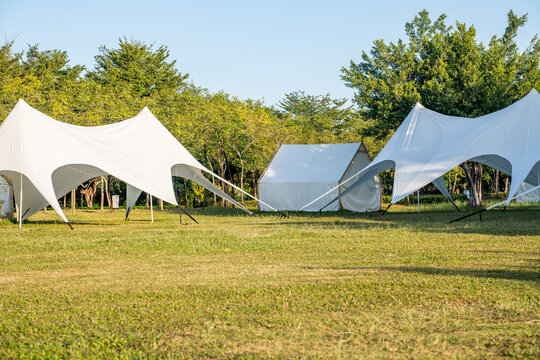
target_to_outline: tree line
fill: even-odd
[[[310,96],[298,91],[285,95],[280,107],[269,107],[259,100],[248,99],[242,100],[223,92],[213,93],[189,81],[189,75],[179,71],[176,62],[169,59],[169,52],[166,46],[157,47],[138,41],[121,38],[115,48],[101,47],[95,58],[95,66],[89,69],[79,65],[71,65],[66,50],[41,50],[38,45],[31,45],[23,52],[14,52],[14,42],[5,42],[0,49],[0,117],[3,121],[19,99],[23,99],[32,106],[58,120],[76,125],[91,126],[110,124],[135,116],[146,105],[173,135],[207,168],[257,196],[257,182],[268,162],[281,143],[301,143],[358,141],[360,137],[353,120],[357,115],[344,99],[332,99],[330,95]],[[77,201],[91,207],[99,188],[106,185],[106,201],[110,203],[110,192],[125,196],[125,188],[115,179],[97,178],[79,187]],[[180,199],[191,204],[203,202],[204,190],[196,184],[182,180],[176,182]],[[230,194],[243,201],[244,197],[224,184],[219,184]],[[141,147],[159,146],[157,138],[155,143],[140,144]],[[210,201],[217,203],[217,199],[210,197]]]
[[[204,166],[257,196],[257,182],[280,143],[318,143],[365,142],[373,157],[377,154],[417,101],[429,108],[444,114],[468,117],[480,116],[506,107],[540,85],[540,42],[535,35],[527,49],[519,52],[515,40],[518,29],[526,23],[528,15],[518,16],[510,10],[507,25],[502,36],[493,36],[487,45],[477,41],[475,28],[457,21],[454,27],[446,24],[444,14],[433,21],[425,9],[404,26],[408,39],[387,43],[383,40],[375,40],[369,53],[362,51],[361,60],[341,69],[343,83],[355,91],[354,99],[334,99],[329,94],[311,95],[299,90],[286,94],[276,106],[269,106],[256,99],[240,99],[224,92],[213,93],[193,83],[187,73],[181,72],[175,60],[171,60],[167,47],[121,38],[115,48],[100,47],[91,68],[70,63],[68,53],[62,50],[43,50],[37,45],[29,45],[25,51],[17,52],[12,41],[5,42],[0,48],[0,121],[4,120],[20,97],[39,110],[58,120],[77,125],[92,126],[114,123],[134,116],[146,105],[164,125]],[[509,177],[476,163],[467,162],[445,175],[449,189],[456,192],[469,188],[473,194],[469,205],[481,205],[481,191],[499,192],[508,187]],[[209,196],[198,185],[181,180],[174,180],[180,200],[192,204],[219,203],[215,197]],[[107,179],[95,179],[78,187],[81,203],[92,204],[98,188],[104,186]],[[107,200],[111,192],[124,196],[125,188],[116,178],[107,182]],[[392,170],[381,174],[384,191],[391,194]],[[224,184],[219,184],[228,193],[243,201],[243,197]],[[151,142],[141,147],[160,146]],[[429,186],[424,191],[433,191]]]

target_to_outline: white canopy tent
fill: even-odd
[[[337,186],[343,180],[354,174],[369,164],[370,160],[364,145],[360,143],[350,143],[348,144],[281,145],[259,181],[259,197],[265,202],[280,210],[295,210],[319,194]],[[380,209],[381,199],[380,185],[377,177],[373,176],[366,182],[331,206],[326,208],[327,211],[336,211],[341,208],[357,212],[376,211]],[[339,194],[339,190],[335,189],[317,202],[303,210],[307,211],[316,211]],[[268,210],[267,206],[261,205],[261,210]]]
[[[89,127],[76,126],[57,121],[31,107],[21,99],[17,104],[0,127],[0,174],[12,180],[19,223],[20,222],[50,204],[63,220],[69,224],[57,200],[85,181],[103,175],[112,175],[134,187],[173,204],[177,205],[171,176],[181,176],[196,182],[247,212],[250,212],[205,178],[203,172],[219,177],[200,164],[167,130],[146,107],[136,117],[117,123],[103,126]]]
[[[350,183],[349,189],[342,192],[329,203],[332,203],[375,175],[387,169],[395,168],[394,184],[391,204],[395,203],[431,182],[449,198],[448,191],[444,185],[443,175],[465,161],[476,161],[513,176],[509,192],[509,199],[514,196],[523,181],[536,187],[540,182],[540,95],[534,88],[530,93],[520,100],[504,109],[484,116],[472,119],[444,115],[428,109],[417,103],[389,141],[372,163],[343,182]],[[317,199],[303,206],[309,206]]]

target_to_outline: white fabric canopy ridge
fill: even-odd
[[[417,103],[398,129],[371,164],[344,181],[351,183],[350,187],[330,202],[335,201],[376,174],[395,167],[392,197],[391,204],[395,203],[426,185],[432,182],[447,198],[451,199],[444,182],[443,175],[465,161],[476,161],[512,176],[507,203],[512,199],[523,182],[533,186],[540,185],[540,117],[540,94],[533,88],[529,94],[513,104],[501,110],[476,118],[467,118],[444,115],[428,109]],[[316,199],[302,207],[310,206]]]
[[[171,204],[178,205],[174,191],[171,176],[180,176],[198,183],[246,212],[252,213],[207,179],[202,173],[209,174],[232,186],[234,186],[209,170],[201,164],[188,152],[146,107],[133,118],[109,125],[90,127],[77,126],[57,121],[35,109],[20,99],[0,127],[0,174],[9,178],[13,186],[19,223],[49,204],[68,225],[69,223],[57,200],[85,181],[103,175],[111,175],[129,184],[128,193],[132,195],[128,200],[128,214],[141,191],[144,191]]]

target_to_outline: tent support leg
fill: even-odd
[[[480,220],[481,218],[481,213],[487,210],[488,209],[482,209],[477,211],[476,211],[470,214],[468,214],[464,216],[460,217],[449,222],[448,223],[448,224],[463,220],[464,219],[473,216],[477,214],[480,214]]]
[[[177,205],[177,207],[179,214],[179,220],[181,226],[182,223],[182,213],[181,209],[179,205]]]
[[[195,218],[193,217],[187,212],[182,208],[179,206],[178,205],[179,210],[185,214],[196,223],[199,224],[197,220],[193,219]]]
[[[279,211],[279,214],[278,219],[280,219],[289,218],[288,214],[281,211]]]
[[[153,208],[153,199],[151,194],[150,196],[150,200],[151,216],[151,223],[155,222],[154,221]]]
[[[420,204],[419,189],[417,192],[417,199],[418,209],[418,213],[420,213]]]
[[[22,226],[22,217],[23,219],[22,210],[23,192],[23,176],[21,172],[20,174],[20,193],[19,216],[19,227],[21,230]]]
[[[393,204],[391,203],[381,214],[380,216],[383,216]]]

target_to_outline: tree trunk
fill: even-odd
[[[107,202],[108,207],[110,213],[112,210],[112,201],[111,196],[109,192],[109,176],[105,176],[107,177],[104,177],[105,183],[105,195]]]
[[[495,173],[495,195],[497,196],[499,192],[499,170],[496,170]]]
[[[467,182],[467,186],[469,190],[470,194],[468,202],[468,206],[474,207],[478,207],[482,206],[482,164],[475,162],[471,162],[470,165],[465,162],[460,165],[465,172]]]
[[[150,194],[146,193],[146,209],[148,209],[150,205],[149,204],[149,195]]]
[[[186,208],[188,208],[188,203],[187,186],[187,182],[185,178],[184,179],[184,192],[185,198]]]
[[[161,199],[159,199],[159,205],[160,211],[163,211],[164,209],[163,200]]]
[[[75,201],[76,193],[76,189],[73,189],[71,193],[71,205],[72,215],[76,214],[75,213]]]
[[[252,173],[252,186],[255,198],[258,198],[258,193],[257,189],[258,189],[257,185],[256,174],[254,170]]]
[[[100,200],[100,210],[104,210],[104,178],[102,175],[100,178],[101,187]]]
[[[455,193],[457,182],[457,170],[455,173],[454,180],[452,188],[452,194],[456,194]]]
[[[207,154],[206,155],[207,162],[209,166],[211,171],[214,173],[214,170],[211,162]],[[215,193],[213,193],[213,206],[217,206],[217,197]],[[212,183],[215,187],[215,178],[212,174]]]
[[[244,190],[244,162],[242,158],[241,161],[241,172],[240,185],[241,190]],[[241,192],[241,203],[244,204],[244,194],[245,193]]]
[[[82,188],[81,193],[85,195],[84,196],[86,200],[87,206],[91,208],[93,207],[93,202],[95,195],[97,192],[97,187],[99,183],[99,182],[98,178],[95,178],[91,180],[86,184],[82,183]]]
[[[508,193],[508,188],[509,176],[507,175],[505,179],[505,185],[504,192],[507,193]]]
[[[220,167],[221,176],[224,180],[226,176],[226,174],[225,176],[226,170],[224,163],[220,161],[219,163]],[[222,181],[221,180],[222,188],[223,192],[227,193],[227,191],[226,184]],[[225,200],[226,199],[222,198],[222,207],[225,207]]]
[[[65,211],[66,207],[66,196],[67,198],[66,194],[63,198],[63,208]]]
[[[226,169],[229,175],[229,182],[232,184],[234,184],[234,182],[230,164],[227,158],[226,153],[224,153]],[[230,191],[229,195],[230,195],[232,199],[235,199],[235,191],[234,187],[230,186],[229,185]],[[231,208],[235,208],[235,204],[231,204]]]

